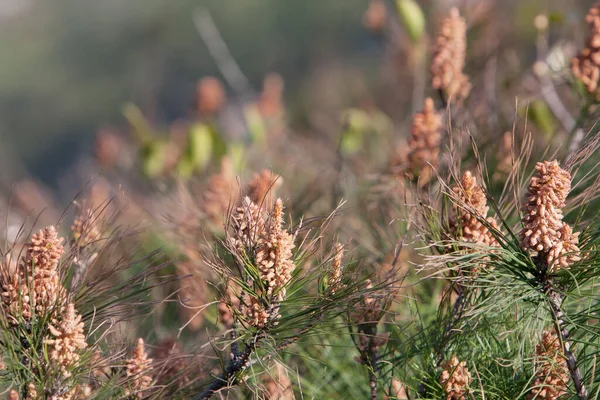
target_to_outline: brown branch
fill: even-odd
[[[564,355],[566,359],[568,368],[570,374],[579,400],[588,400],[588,393],[583,382],[583,377],[577,365],[577,359],[575,355],[571,350],[571,343],[568,341],[569,333],[567,329],[563,327],[564,323],[563,317],[562,304],[564,300],[564,296],[551,288],[546,292],[550,303],[557,334],[562,345]]]
[[[264,331],[256,332],[251,339],[246,345],[242,353],[236,354],[232,353],[232,358],[226,367],[224,372],[215,378],[213,381],[204,391],[194,398],[194,400],[201,400],[209,398],[222,389],[230,387],[234,385],[239,375],[239,373],[244,371],[250,364],[250,358],[252,354],[257,347],[259,343],[265,336]]]

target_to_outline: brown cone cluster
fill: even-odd
[[[48,347],[49,358],[51,362],[59,367],[65,377],[70,377],[69,367],[75,365],[80,359],[79,351],[85,349],[87,345],[84,332],[84,324],[81,320],[82,316],[77,314],[73,304],[69,303],[59,319],[53,319],[51,324],[47,324],[51,335],[49,339],[43,341]]]
[[[259,205],[263,208],[271,208],[277,189],[283,184],[283,178],[274,174],[271,170],[266,169],[255,174],[248,184],[247,187],[246,192],[251,201]]]
[[[535,363],[536,375],[535,379],[532,384],[532,389],[526,398],[529,400],[555,400],[568,398],[568,391],[570,379],[566,358],[563,353],[559,337],[554,329],[551,331],[544,331],[542,335],[542,340],[536,347],[536,359]]]
[[[34,384],[29,382],[27,390],[27,395],[26,400],[37,400],[38,396],[37,390]]]
[[[374,33],[378,33],[382,31],[385,26],[387,15],[387,10],[385,4],[383,0],[371,0],[368,7],[363,16],[363,24],[366,28]]]
[[[263,212],[249,197],[245,197],[233,216],[233,234],[227,239],[231,247],[241,259],[248,258],[257,267],[262,283],[256,285],[256,292],[259,297],[246,296],[241,310],[247,315],[250,324],[258,328],[263,328],[267,322],[275,323],[278,318],[278,308],[276,304],[285,298],[286,291],[285,287],[290,280],[295,265],[292,259],[294,244],[294,237],[283,228],[283,203],[281,199],[277,199],[270,212]]]
[[[54,395],[49,399],[54,400],[83,400],[88,399],[91,395],[92,391],[90,386],[86,384],[81,385],[76,385],[74,388],[63,394],[58,395]]]
[[[572,70],[574,74],[584,85],[587,91],[596,98],[600,98],[600,92],[598,89],[598,85],[600,78],[600,2],[590,8],[586,17],[586,20],[589,25],[591,32],[586,41],[584,49],[572,61]]]
[[[262,116],[266,118],[274,118],[280,116],[284,110],[283,99],[284,81],[280,74],[274,73],[269,73],[265,78],[263,82],[263,89],[257,103],[257,107]]]
[[[436,112],[434,103],[431,98],[427,98],[424,103],[424,108],[422,112],[414,114],[412,122],[411,133],[408,142],[409,152],[407,158],[409,174],[420,179],[422,184],[427,183],[431,178],[433,173],[432,168],[436,168],[438,164],[438,158],[440,150],[442,121],[441,115]]]
[[[578,244],[578,233],[573,233],[571,227],[564,222],[562,210],[571,187],[571,177],[569,173],[560,167],[557,160],[537,163],[536,168],[537,174],[530,180],[526,202],[523,207],[523,229],[520,236],[522,248],[529,251],[541,260],[550,271],[559,268],[566,268],[574,262],[580,260]]]
[[[452,237],[466,242],[491,246],[498,246],[498,242],[481,220],[485,219],[491,226],[496,228],[497,224],[494,218],[487,216],[489,209],[484,191],[482,187],[478,185],[476,179],[470,171],[465,171],[460,181],[460,184],[452,187],[458,201],[453,204],[454,219],[450,222],[450,230]]]
[[[463,68],[465,63],[466,47],[466,24],[464,19],[460,15],[458,9],[452,8],[449,15],[442,20],[434,43],[432,65],[431,63],[432,85],[434,89],[442,90],[450,99],[458,100],[466,98],[470,91],[471,86],[469,82],[469,78],[463,73]]]
[[[144,391],[148,390],[152,383],[152,359],[148,358],[148,354],[146,353],[143,339],[139,338],[131,358],[127,359],[126,366],[126,375],[128,379],[128,386],[127,395],[140,399],[144,398]]]
[[[450,360],[444,361],[441,365],[442,369],[442,373],[440,377],[440,382],[446,393],[446,400],[461,400],[465,399],[472,379],[469,371],[464,361],[459,362],[458,358],[453,355]]]
[[[196,90],[196,103],[197,111],[202,115],[212,115],[218,112],[223,106],[226,100],[226,96],[224,88],[221,82],[216,77],[204,77],[197,83]]]
[[[497,154],[497,165],[494,174],[493,178],[498,181],[505,180],[512,170],[513,164],[512,156],[513,150],[512,136],[511,132],[505,132],[502,138],[502,141],[499,150]]]

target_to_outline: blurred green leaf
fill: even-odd
[[[540,130],[542,132],[547,135],[551,135],[555,131],[556,127],[554,116],[548,106],[544,101],[540,100],[536,100],[531,102],[528,109],[528,117]]]
[[[215,139],[214,141],[215,134],[211,128],[205,124],[199,123],[192,126],[189,132],[188,143],[184,155],[177,168],[178,174],[182,177],[188,177],[196,171],[205,170],[212,157]]]
[[[350,128],[343,133],[340,145],[340,150],[343,155],[351,155],[357,152],[363,147],[364,139],[362,132],[358,130]]]
[[[565,17],[563,13],[556,11],[557,12],[552,12],[548,14],[548,19],[551,24],[554,23],[560,24],[564,23],[565,19]]]
[[[405,28],[407,33],[413,42],[416,43],[421,39],[425,29],[425,17],[419,5],[413,0],[396,0],[396,6],[398,14],[402,23]]]
[[[166,157],[166,143],[158,141],[152,141],[143,146],[141,152],[142,169],[144,174],[149,177],[153,178],[161,174],[164,170]]]
[[[149,123],[148,123],[140,109],[136,105],[129,103],[125,105],[123,110],[123,114],[133,129],[132,131],[138,141],[143,145],[147,144],[152,140],[153,136],[153,131]]]
[[[228,153],[231,159],[234,169],[235,173],[239,173],[243,171],[245,164],[245,148],[244,144],[238,141],[230,144],[228,148]]]
[[[266,138],[266,129],[264,121],[258,109],[254,106],[250,106],[245,109],[245,116],[250,135],[253,143],[263,143]]]

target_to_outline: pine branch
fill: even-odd
[[[250,365],[250,357],[257,348],[259,343],[265,336],[263,330],[255,333],[251,339],[246,345],[243,352],[237,354],[232,351],[232,359],[225,368],[225,372],[216,377],[214,380],[204,391],[194,398],[194,400],[200,400],[207,399],[211,397],[220,390],[232,386],[236,381],[240,372],[242,372]]]
[[[436,357],[435,368],[437,369],[441,364],[443,360],[443,351],[451,337],[454,328],[460,319],[466,303],[466,290],[464,286],[460,285],[458,288],[458,296],[452,308],[450,317],[445,326],[440,344],[436,350]],[[422,398],[427,394],[426,379],[424,378],[419,386],[417,393],[420,398]]]
[[[568,368],[572,380],[579,400],[588,400],[588,393],[583,382],[583,377],[577,365],[577,359],[575,355],[571,350],[571,345],[568,341],[569,333],[567,329],[563,328],[564,322],[563,318],[564,314],[562,310],[562,304],[564,300],[564,296],[553,289],[549,288],[546,293],[552,309],[553,318],[555,325],[557,334],[562,345]]]
[[[377,362],[378,354],[377,347],[375,343],[377,332],[377,328],[375,324],[370,331],[369,347],[366,355],[369,369],[369,381],[371,392],[371,400],[377,400]]]

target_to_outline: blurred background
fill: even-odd
[[[91,151],[96,131],[102,127],[123,124],[123,106],[129,102],[136,104],[150,120],[168,122],[187,116],[193,106],[196,80],[205,75],[220,76],[220,72],[193,20],[195,12],[208,11],[235,60],[240,66],[252,90],[260,91],[266,72],[278,72],[285,80],[287,93],[302,102],[297,96],[322,68],[368,67],[377,61],[378,42],[364,30],[360,22],[366,5],[364,0],[294,1],[260,0],[255,1],[237,0],[168,1],[164,0],[111,0],[91,1],[69,0],[0,0],[0,147],[6,156],[22,161],[22,166],[47,185],[54,186],[61,175],[82,155]]]
[[[166,126],[179,119],[188,118],[193,109],[196,83],[203,76],[215,76],[224,81],[228,97],[238,99],[260,93],[265,76],[272,71],[280,74],[285,84],[284,98],[288,126],[297,131],[315,129],[307,110],[316,110],[337,120],[340,109],[373,101],[385,112],[407,114],[406,93],[401,86],[390,85],[394,77],[412,74],[401,61],[408,56],[399,45],[393,62],[381,61],[389,52],[389,43],[365,27],[369,0],[194,0],[167,1],[163,0],[0,0],[0,150],[3,161],[0,175],[14,179],[28,174],[50,188],[66,182],[74,165],[93,150],[95,135],[100,129],[124,126],[123,107],[128,103],[135,104],[152,123]],[[565,32],[586,33],[582,17],[592,1],[573,1],[566,5],[560,1],[530,0],[494,2],[494,14],[503,27],[501,40],[510,45],[522,41],[516,59],[527,63],[535,58],[535,29],[532,22],[539,12],[554,13],[562,36]],[[224,76],[194,21],[208,16],[247,80],[235,88]],[[437,9],[441,13],[457,4],[475,23],[478,10],[491,1],[418,1],[427,16],[427,32],[435,31]],[[481,27],[470,25],[470,35],[476,37]],[[404,34],[400,28],[398,35],[400,42]]]

